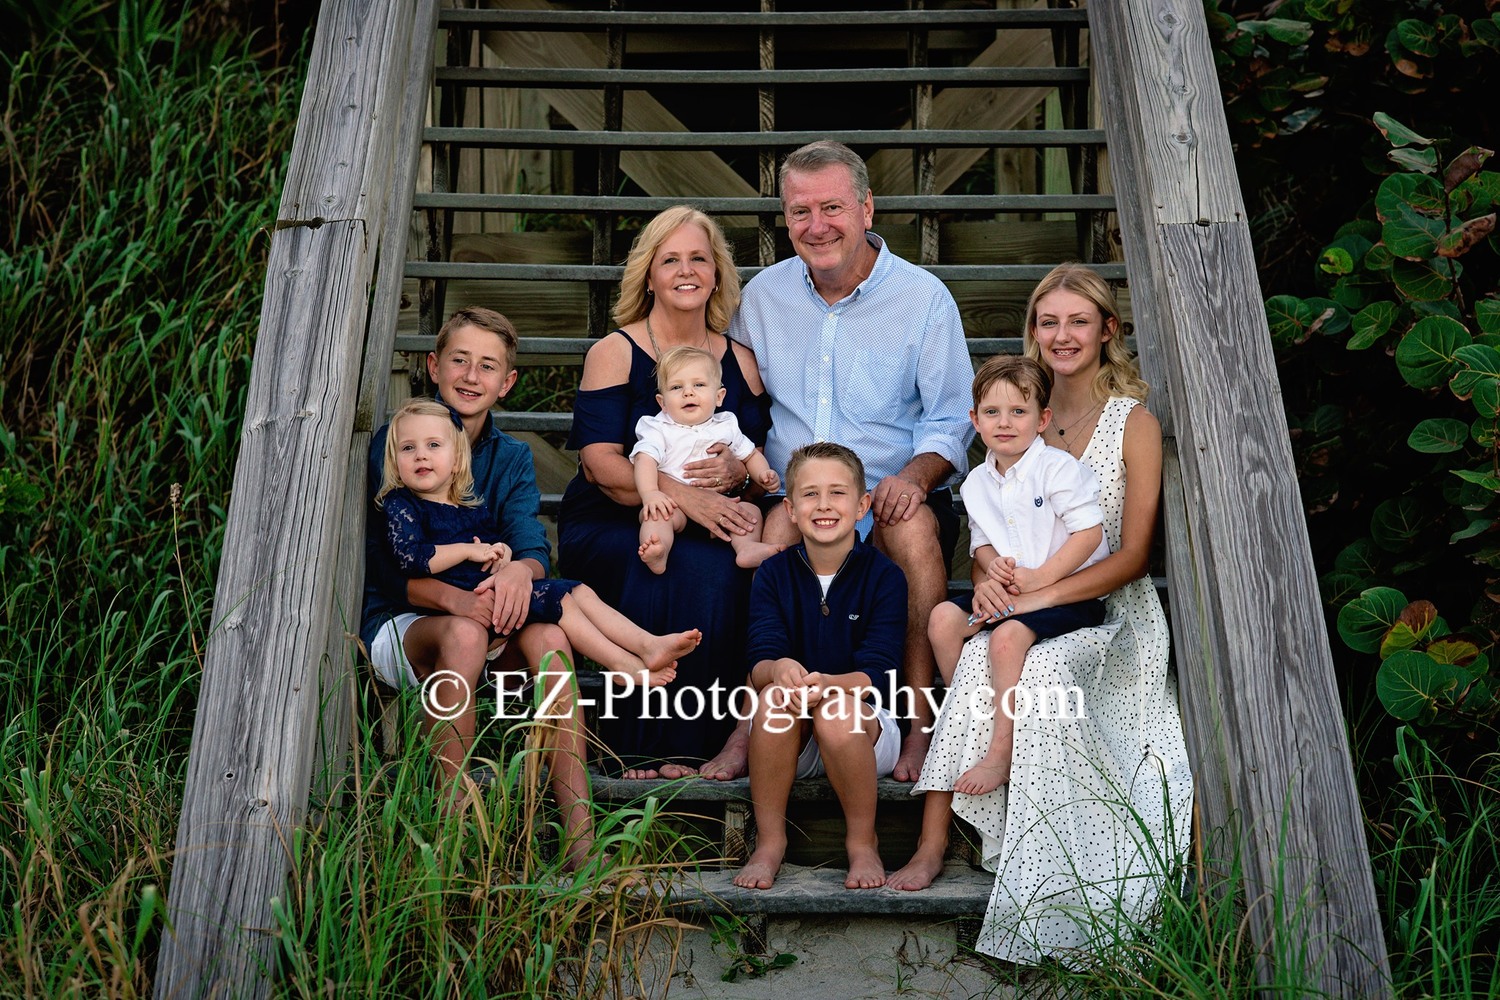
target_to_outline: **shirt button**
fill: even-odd
[[[1016,524],[1014,517],[1007,517],[1007,524],[1013,526]]]

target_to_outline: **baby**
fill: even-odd
[[[715,413],[725,396],[720,363],[711,353],[695,347],[678,347],[665,351],[658,361],[658,415],[641,417],[636,426],[637,443],[631,453],[636,489],[642,501],[639,556],[654,573],[663,574],[676,533],[686,528],[686,516],[674,501],[660,490],[660,474],[684,481],[683,466],[706,456],[710,445],[725,443],[733,455],[745,463],[748,474],[770,493],[780,487],[780,480],[759,448],[741,432],[733,412]],[[740,512],[753,527],[747,534],[730,537],[738,566],[753,569],[784,546],[761,542],[761,517],[755,505],[741,501]]]

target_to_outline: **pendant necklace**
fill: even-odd
[[[649,311],[645,317],[645,321],[646,331],[655,357],[659,362],[662,352],[654,335],[650,319]],[[701,349],[707,351],[709,343],[709,331],[705,328]]]
[[[1086,411],[1081,417],[1073,419],[1071,426],[1075,431],[1078,427],[1083,426],[1090,416],[1101,409],[1108,402],[1107,398]],[[1058,437],[1062,439],[1066,450],[1072,455],[1072,445],[1066,440],[1067,428],[1063,427],[1060,422],[1056,423]]]

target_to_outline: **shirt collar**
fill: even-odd
[[[986,451],[985,466],[988,472],[996,482],[1012,481],[1017,482],[1026,480],[1031,474],[1033,467],[1041,461],[1041,455],[1048,446],[1039,433],[1027,450],[1016,463],[1012,465],[1008,473],[1000,473],[993,454]]]
[[[478,448],[498,433],[495,426],[493,412],[489,412],[477,438],[472,444],[472,448]],[[444,401],[439,393],[434,392],[434,398],[439,402],[448,407],[451,413],[456,415],[456,411]]]

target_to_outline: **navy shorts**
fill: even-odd
[[[1105,602],[1101,599],[1093,599],[1010,616],[985,626],[992,627],[1003,621],[1020,621],[1034,632],[1038,641],[1058,636],[1086,627],[1093,627],[1102,624],[1105,614]],[[965,593],[949,599],[967,613],[973,613],[972,593]]]

